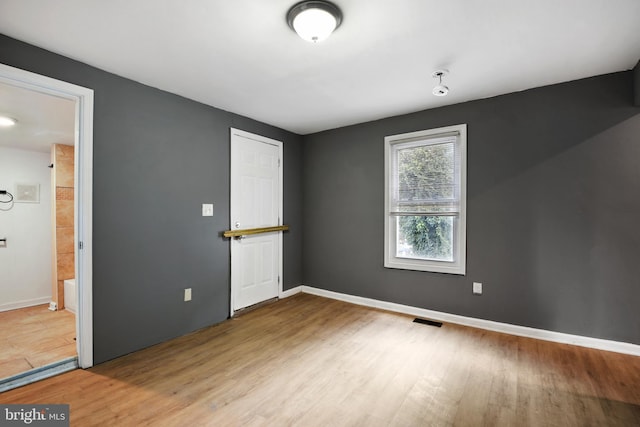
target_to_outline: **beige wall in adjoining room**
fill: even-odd
[[[74,278],[75,272],[74,215],[74,147],[60,144],[52,144],[52,161],[53,165],[52,176],[52,189],[54,210],[52,208],[53,222],[53,254],[52,267],[53,271],[52,286],[52,301],[56,303],[58,309],[64,309],[64,280]]]

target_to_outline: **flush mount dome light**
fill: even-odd
[[[10,127],[15,125],[16,124],[16,120],[12,118],[5,116],[0,116],[0,127]]]
[[[287,21],[289,26],[303,39],[310,42],[315,43],[319,42],[327,38],[341,24],[342,16],[340,9],[335,5],[327,1],[303,1],[293,6],[287,13]]]

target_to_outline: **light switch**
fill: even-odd
[[[202,216],[213,216],[213,204],[202,204]]]

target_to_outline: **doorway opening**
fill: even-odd
[[[19,260],[19,265],[13,264],[11,282],[17,282],[20,275],[28,275],[33,289],[25,294],[23,290],[3,290],[3,297],[14,300],[0,304],[0,315],[16,322],[2,325],[5,333],[20,334],[22,338],[13,340],[26,346],[29,337],[41,344],[40,353],[24,359],[26,369],[1,382],[3,390],[18,386],[79,366],[85,369],[93,365],[92,312],[92,158],[93,90],[0,64],[0,84],[3,88],[0,101],[1,114],[12,115],[20,129],[9,137],[0,135],[0,148],[21,161],[14,165],[14,174],[0,182],[12,196],[11,202],[3,205],[7,212],[0,211],[0,232],[8,235],[0,245],[0,265],[17,260],[19,249],[32,246],[50,254],[45,266],[36,257]],[[57,119],[28,114],[30,103],[37,99],[59,106],[52,111],[68,110],[70,128],[51,126]],[[47,223],[29,226],[26,218],[38,209],[27,209],[21,204],[24,200],[40,204],[40,215],[49,208],[50,219]],[[40,170],[34,179],[20,179],[28,173],[23,169],[32,163],[39,164],[50,176],[48,182]],[[48,337],[38,338],[38,333],[42,332],[42,322],[55,324]],[[39,239],[33,228],[48,228],[49,239]],[[75,288],[67,283],[66,304],[64,291],[66,276],[75,279]],[[70,341],[71,349],[60,350],[60,339]],[[64,307],[75,306],[75,316],[65,312]],[[23,227],[10,227],[9,222],[15,225],[16,221],[25,223]],[[45,286],[50,292],[43,292],[43,280],[47,277]],[[17,97],[5,102],[16,94],[23,94],[24,98]],[[70,350],[75,357],[64,357]],[[64,156],[55,159],[56,152]],[[48,353],[47,348],[59,349]],[[56,224],[56,213],[61,222]],[[62,359],[56,360],[56,351]],[[46,314],[58,315],[54,319]],[[53,173],[46,166],[53,166]],[[15,285],[6,281],[5,286]],[[48,309],[61,311],[53,313]]]

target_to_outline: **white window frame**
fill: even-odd
[[[466,269],[466,188],[467,128],[466,124],[445,127],[389,136],[385,137],[385,215],[384,266],[388,268],[412,270],[465,275]],[[453,232],[453,261],[428,260],[402,257],[397,257],[396,243],[397,239],[397,216],[391,213],[391,202],[390,198],[393,191],[394,182],[392,158],[392,150],[396,145],[423,140],[428,140],[457,133],[456,149],[460,151],[460,158],[459,177],[460,210]]]

